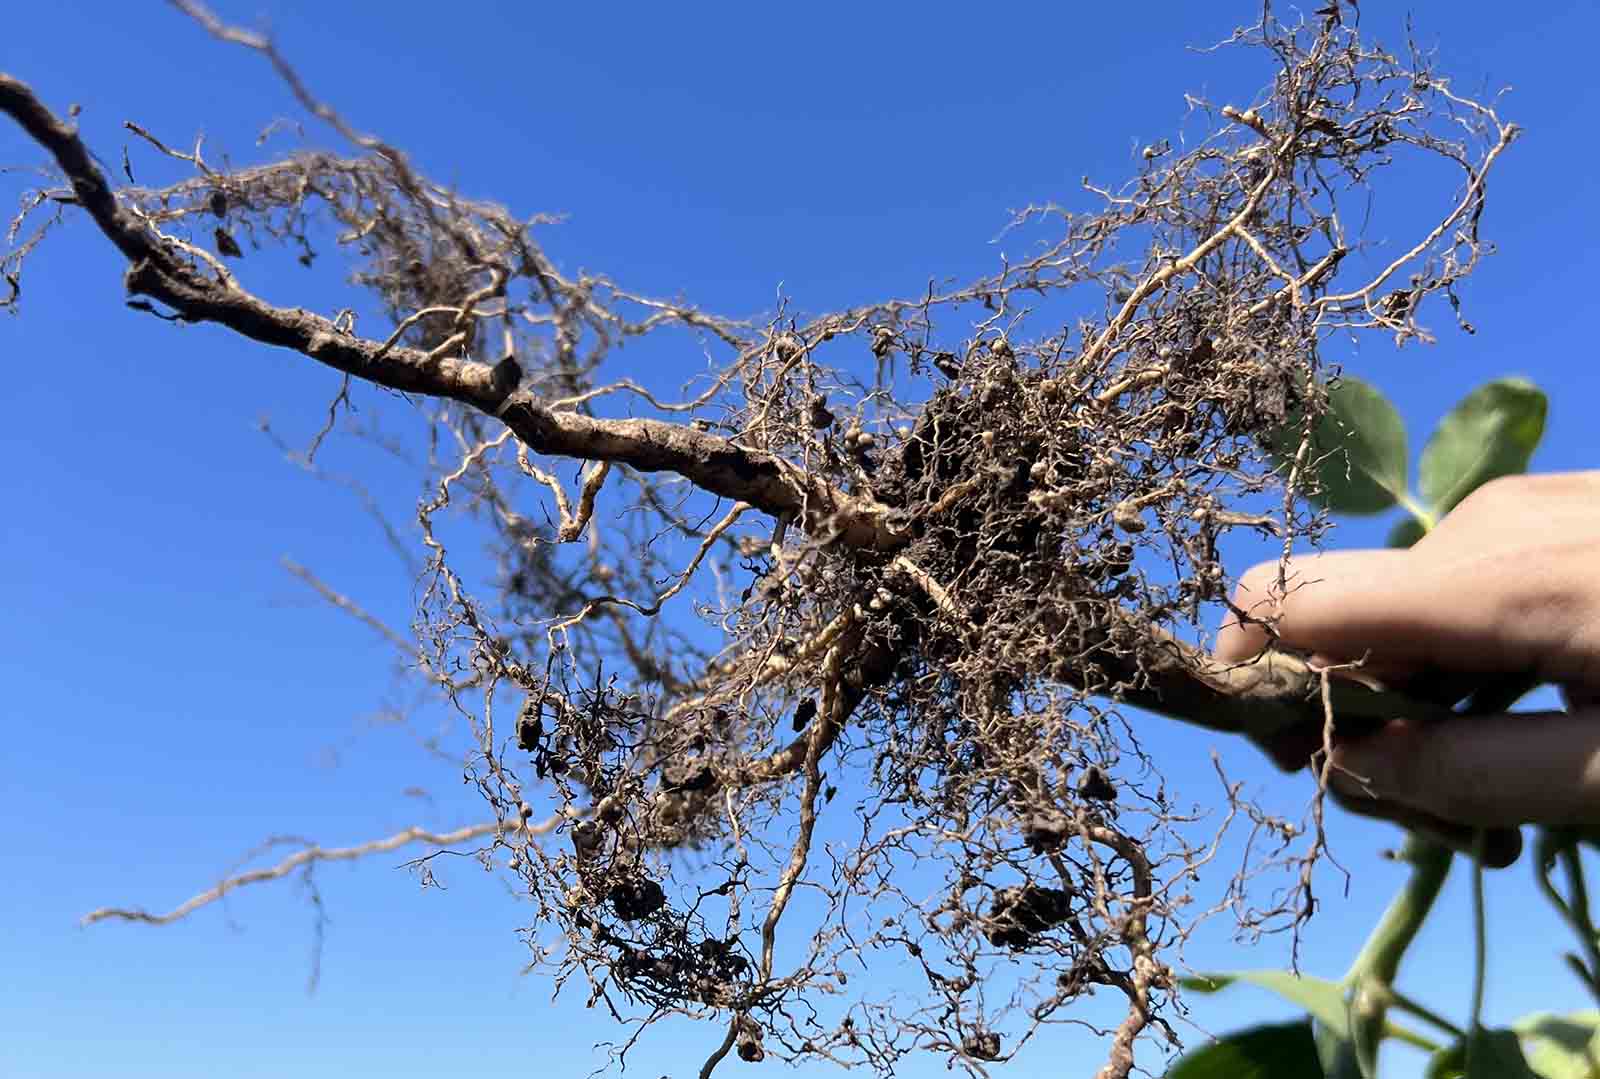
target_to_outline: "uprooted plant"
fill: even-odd
[[[447,836],[414,831],[344,852],[312,848],[257,879],[403,842],[483,843],[534,901],[530,948],[563,981],[580,976],[619,1018],[712,1017],[726,1031],[708,1059],[816,1056],[888,1070],[909,1050],[939,1051],[973,1070],[1006,1057],[1097,986],[1127,997],[1102,1075],[1127,1076],[1141,1032],[1159,1027],[1176,986],[1169,959],[1195,920],[1186,883],[1217,847],[1194,836],[1140,749],[1133,708],[1256,736],[1323,717],[1325,693],[1342,721],[1382,713],[1393,696],[1327,677],[1287,650],[1229,668],[1188,641],[1230,597],[1218,537],[1243,527],[1293,542],[1320,534],[1313,429],[1326,408],[1326,343],[1356,332],[1426,340],[1425,311],[1461,318],[1456,287],[1488,249],[1479,235],[1487,173],[1518,132],[1487,104],[1457,95],[1414,49],[1401,57],[1362,40],[1336,0],[1310,23],[1287,28],[1267,15],[1230,41],[1271,58],[1271,83],[1255,102],[1190,102],[1202,139],[1149,146],[1133,179],[1114,189],[1086,185],[1093,208],[1027,207],[1010,227],[1038,244],[981,279],[825,314],[743,321],[632,293],[605,276],[564,274],[529,222],[431,183],[397,147],[359,133],[318,99],[267,40],[226,26],[187,0],[178,5],[219,37],[264,53],[304,105],[352,146],[352,156],[307,151],[227,171],[130,123],[141,146],[193,168],[181,183],[116,190],[72,127],[18,80],[0,75],[0,107],[50,156],[61,179],[26,194],[2,265],[15,305],[24,261],[54,224],[80,211],[127,257],[130,304],[178,323],[212,323],[343,373],[328,425],[362,383],[410,395],[422,412],[436,465],[419,519],[425,551],[411,659],[473,727],[470,767],[494,820]],[[1455,178],[1411,242],[1371,262],[1342,204],[1366,210],[1386,170],[1424,160],[1450,167]],[[309,264],[330,241],[352,260],[353,297],[277,307],[251,292],[228,258],[280,245]],[[1295,926],[1308,915],[1319,832],[1249,813],[1295,885],[1247,913],[1244,868],[1231,898],[1255,927]],[[677,333],[716,362],[680,399],[616,372],[621,343]],[[877,996],[848,977],[879,952],[910,960],[926,990]],[[500,564],[492,581],[460,569],[451,527],[488,529]],[[381,337],[358,336],[350,310],[374,302],[393,327]],[[229,880],[168,915],[113,909],[91,916],[172,920],[243,881]]]

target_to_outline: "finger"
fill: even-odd
[[[1331,791],[1340,807],[1357,815],[1389,821],[1460,853],[1470,855],[1477,849],[1480,831],[1483,835],[1482,862],[1488,868],[1503,868],[1514,864],[1520,855],[1523,844],[1520,830],[1514,827],[1496,827],[1485,830],[1447,820],[1400,802],[1380,798],[1367,786],[1355,783],[1335,770]],[[1323,748],[1323,732],[1320,725],[1304,725],[1279,733],[1261,745],[1285,772],[1303,769],[1314,753]]]
[[[1234,605],[1241,614],[1230,614],[1223,622],[1216,644],[1216,656],[1226,662],[1243,662],[1255,656],[1270,642],[1265,622],[1277,625],[1280,633],[1290,600],[1309,587],[1343,590],[1358,581],[1377,579],[1377,588],[1400,572],[1388,564],[1403,558],[1407,552],[1387,550],[1362,550],[1321,553],[1298,558],[1285,563],[1265,563],[1255,566],[1241,578],[1234,594]],[[1296,606],[1303,604],[1303,599],[1296,599]]]
[[[1569,710],[1590,709],[1600,710],[1600,686],[1591,686],[1569,685],[1562,688],[1562,696]]]
[[[1258,747],[1266,753],[1280,769],[1286,772],[1294,772],[1306,767],[1312,756],[1324,747],[1325,735],[1322,722],[1300,723],[1278,730],[1257,741]]]
[[[1600,711],[1586,710],[1578,712],[1531,713],[1463,718],[1425,724],[1396,719],[1376,734],[1335,747],[1333,761],[1340,774],[1338,785],[1344,794],[1394,802],[1445,820],[1476,827],[1514,827],[1528,822],[1554,826],[1590,827],[1600,824]]]
[[[1425,812],[1391,802],[1376,800],[1366,793],[1343,793],[1334,788],[1335,801],[1343,808],[1357,815],[1389,821],[1434,842],[1466,855],[1481,853],[1482,864],[1487,868],[1506,868],[1516,863],[1523,848],[1523,839],[1520,829],[1512,827],[1495,827],[1479,829],[1445,820]]]
[[[1581,543],[1570,551],[1551,544],[1509,566],[1506,555],[1447,547],[1437,550],[1339,552],[1295,560],[1285,567],[1283,591],[1275,564],[1255,568],[1240,582],[1237,605],[1253,617],[1277,616],[1276,629],[1285,645],[1351,661],[1370,654],[1389,670],[1435,668],[1488,674],[1536,669],[1546,680],[1577,681],[1586,673],[1562,667],[1564,661],[1587,653],[1573,643],[1598,632],[1581,590],[1572,587],[1595,552]],[[1264,628],[1232,618],[1219,636],[1219,657],[1234,662],[1255,655],[1268,640]]]

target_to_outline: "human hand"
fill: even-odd
[[[1477,828],[1504,829],[1527,823],[1600,830],[1600,471],[1497,479],[1473,493],[1410,550],[1368,550],[1328,553],[1295,560],[1285,568],[1289,594],[1277,597],[1278,563],[1258,565],[1241,579],[1235,604],[1253,618],[1276,619],[1278,643],[1332,664],[1363,660],[1359,673],[1412,696],[1453,703],[1485,683],[1526,673],[1531,684],[1557,683],[1565,693],[1568,711],[1470,716],[1431,722],[1395,718],[1371,735],[1334,738],[1330,784],[1343,803],[1358,812],[1382,816],[1455,840]],[[1263,625],[1230,619],[1219,635],[1217,657],[1228,662],[1248,661],[1270,643]],[[1319,724],[1288,732],[1264,748],[1285,768],[1301,767],[1324,742]]]

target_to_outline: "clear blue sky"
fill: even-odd
[[[380,641],[316,601],[278,566],[289,555],[404,625],[409,577],[349,495],[295,470],[256,428],[262,416],[298,444],[317,428],[337,381],[302,358],[249,346],[213,328],[176,329],[123,308],[118,258],[78,221],[30,263],[22,317],[0,320],[1,539],[13,567],[0,620],[0,818],[7,876],[0,900],[0,1075],[12,1077],[583,1075],[603,1064],[613,1026],[520,969],[526,906],[468,861],[442,868],[447,890],[421,891],[394,856],[318,875],[329,921],[318,993],[306,994],[315,920],[293,882],[250,890],[175,927],[75,926],[81,913],[108,902],[167,907],[212,881],[265,836],[295,835],[343,845],[419,822],[446,828],[480,819],[478,800],[411,736],[440,718],[422,706],[407,729],[382,718],[417,702]],[[432,176],[520,212],[570,215],[546,242],[564,266],[605,270],[639,291],[684,296],[721,312],[759,314],[782,288],[808,311],[916,290],[928,277],[989,269],[1007,208],[1077,197],[1080,176],[1119,181],[1139,147],[1176,129],[1188,89],[1223,99],[1255,89],[1267,74],[1254,57],[1191,53],[1252,16],[1254,3],[1107,5],[668,5],[320,3],[219,3],[227,18],[272,29],[309,82],[359,126],[407,147]],[[1420,35],[1464,88],[1514,86],[1502,111],[1528,129],[1494,177],[1486,227],[1502,248],[1466,289],[1475,338],[1441,327],[1440,345],[1397,352],[1374,340],[1346,362],[1390,392],[1419,433],[1472,384],[1504,374],[1529,374],[1553,392],[1541,470],[1596,466],[1593,288],[1600,270],[1593,202],[1600,9],[1588,1],[1534,5],[1428,0],[1412,5]],[[166,6],[56,0],[8,8],[0,64],[60,108],[80,102],[84,135],[105,161],[118,162],[128,118],[178,144],[203,130],[212,160],[254,161],[256,130],[295,107],[259,58],[216,44]],[[1493,877],[1491,1019],[1586,1006],[1556,958],[1560,929],[1535,900],[1526,864]],[[1337,977],[1401,876],[1377,855],[1398,833],[1337,817],[1334,849],[1354,875],[1347,897],[1330,873],[1303,965]],[[1207,800],[1210,748],[1271,805],[1293,813],[1308,794],[1303,779],[1278,777],[1243,745],[1150,719],[1144,739],[1193,801]],[[1464,1015],[1470,961],[1462,874],[1407,965],[1405,986],[1449,1014]],[[1101,1040],[1062,1027],[1012,1065],[1010,1075],[1081,1075],[1100,1062]],[[680,1025],[657,1033],[632,1061],[638,1075],[690,1075],[717,1032]],[[328,467],[363,475],[403,516],[417,494],[407,475],[347,442],[329,450]],[[1188,1038],[1289,1012],[1243,991],[1194,1004]],[[1281,941],[1245,953],[1214,932],[1188,953],[1195,968],[1282,965]],[[246,260],[242,280],[278,302],[317,304],[300,277],[253,274]],[[40,156],[14,129],[0,124],[0,163],[29,164]],[[1398,15],[1369,0],[1368,24],[1398,45]],[[1383,523],[1347,526],[1336,543],[1379,543]],[[902,1074],[944,1076],[944,1062],[927,1057]]]

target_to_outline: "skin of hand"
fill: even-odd
[[[1331,665],[1364,660],[1358,674],[1417,697],[1452,703],[1498,678],[1527,674],[1537,683],[1561,686],[1567,711],[1465,716],[1427,723],[1397,716],[1374,733],[1342,739],[1335,728],[1331,781],[1334,792],[1349,809],[1418,827],[1458,847],[1470,845],[1473,829],[1487,829],[1503,842],[1519,843],[1515,828],[1527,822],[1600,833],[1600,471],[1500,478],[1474,492],[1412,548],[1328,553],[1295,559],[1285,567],[1288,595],[1278,595],[1279,564],[1258,565],[1241,579],[1234,602],[1253,619],[1276,619],[1277,643]],[[1218,635],[1217,656],[1226,662],[1248,661],[1271,643],[1265,626],[1230,618]],[[1301,768],[1322,745],[1321,725],[1288,733],[1263,747],[1285,768]],[[1484,860],[1504,865],[1516,859],[1516,845]]]

